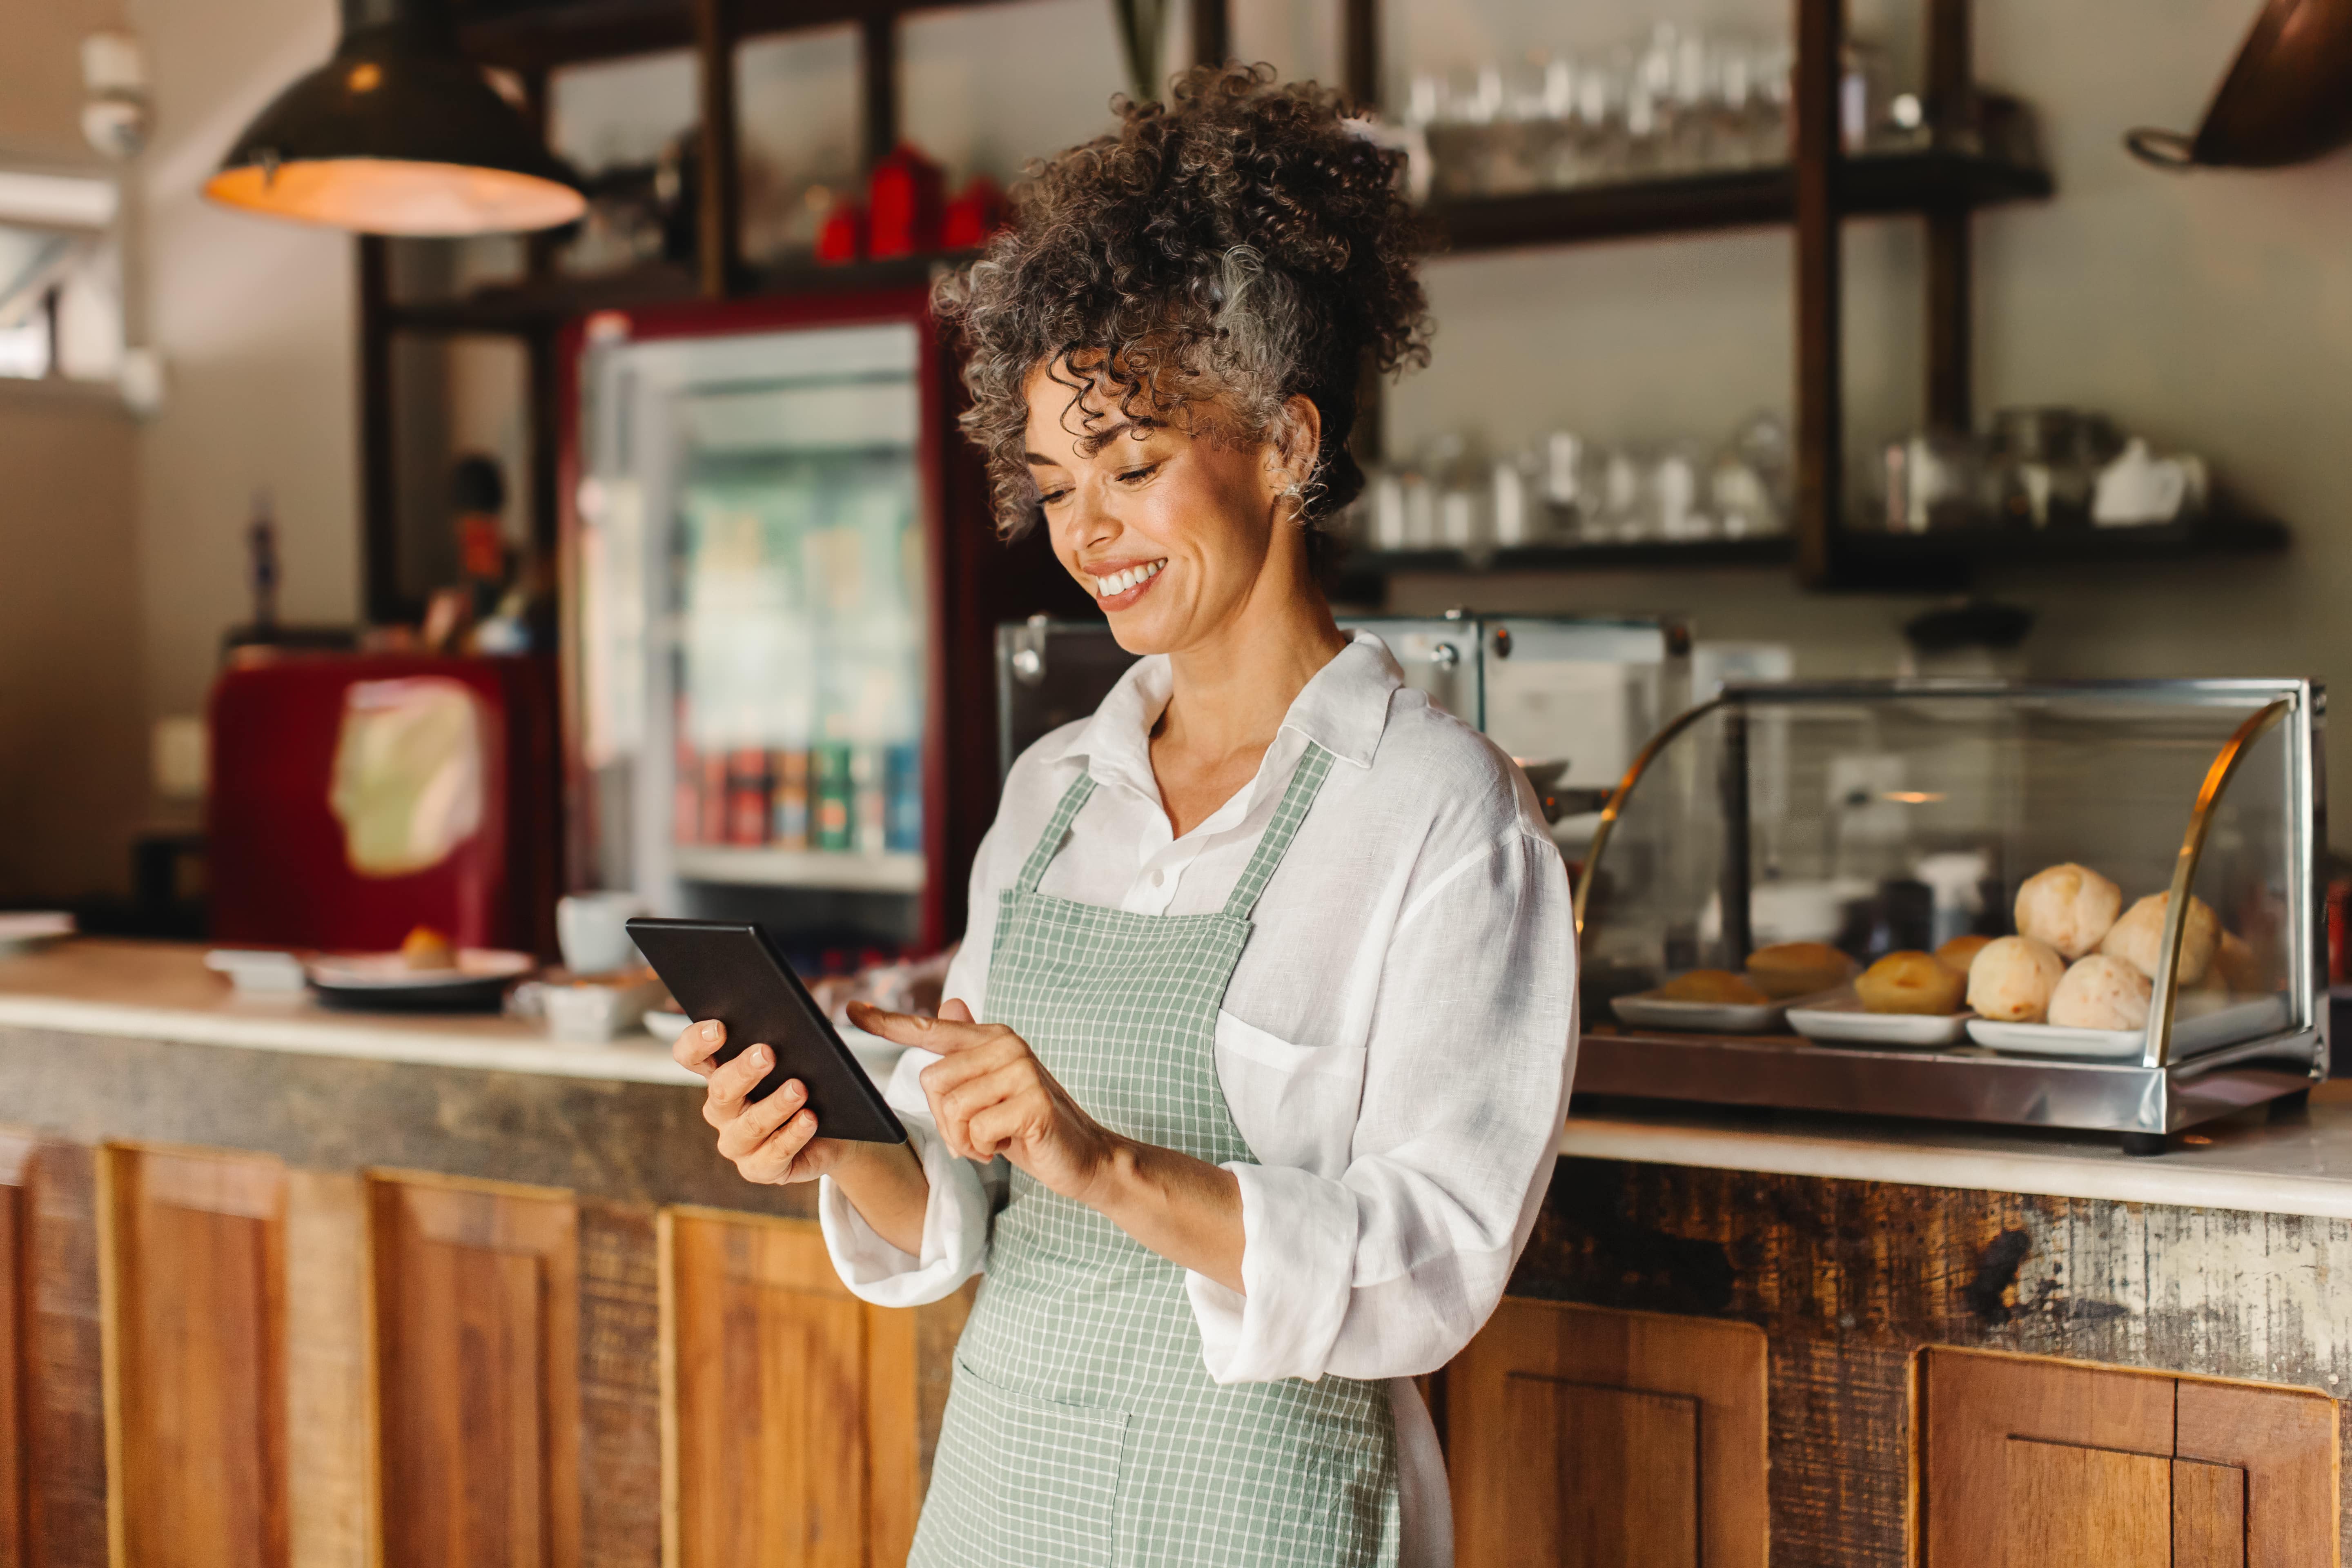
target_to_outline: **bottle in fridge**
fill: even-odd
[[[968,861],[951,866],[941,799],[958,772],[947,754],[957,731],[941,700],[957,624],[941,609],[942,555],[961,547],[946,528],[944,471],[960,460],[937,347],[918,294],[722,307],[688,306],[593,317],[572,335],[569,386],[577,402],[566,479],[572,590],[567,597],[573,884],[635,889],[666,912],[762,921],[792,952],[922,950],[954,933]]]

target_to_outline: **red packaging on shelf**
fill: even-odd
[[[941,169],[909,143],[901,142],[876,164],[868,181],[868,256],[877,259],[922,254],[940,248],[945,187]]]
[[[949,250],[977,248],[1006,221],[1006,201],[1002,188],[986,174],[976,174],[945,207],[940,243]]]

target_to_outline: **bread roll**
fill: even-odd
[[[1893,952],[1873,963],[1854,983],[1856,992],[1867,1011],[1881,1014],[1938,1015],[1958,1011],[1967,982],[1964,975],[1928,953],[1914,951]]]
[[[1840,950],[1817,942],[1789,942],[1770,945],[1758,950],[1746,961],[1748,977],[1771,999],[1781,1000],[1843,986],[1853,976],[1857,965]]]
[[[1769,999],[1745,978],[1724,970],[1700,969],[1680,975],[1657,989],[1654,995],[1660,1000],[1716,1005],[1761,1005]]]
[[[2036,873],[2020,887],[2015,904],[2015,922],[2019,934],[2045,942],[2069,962],[2095,951],[2114,922],[2122,905],[2118,886],[2095,872],[2074,863],[2063,863]]]
[[[2044,1017],[2052,994],[2066,970],[2064,961],[2051,945],[2032,937],[2013,936],[1994,940],[1978,953],[1969,973],[1966,994],[1968,1006],[1987,1019],[2007,1022],[2039,1022]]]
[[[2101,944],[2100,952],[2126,961],[2150,981],[2155,977],[2169,894],[2152,894],[2137,901],[2107,932]],[[2220,942],[2221,924],[2210,906],[2191,896],[2179,956],[2179,985],[2184,989],[2194,987],[2202,980],[2214,957]]]
[[[2051,995],[2047,1019],[2053,1026],[2105,1030],[2143,1029],[2148,1016],[2152,987],[2149,979],[2126,960],[2104,953],[2086,956],[2068,969]]]
[[[1950,939],[1937,949],[1935,955],[1937,960],[1966,978],[1975,958],[1993,939],[1983,935],[1967,934]]]
[[[2241,995],[2261,995],[2272,989],[2266,966],[2253,948],[2237,934],[2224,931],[2221,935],[2208,978],[2231,994]]]

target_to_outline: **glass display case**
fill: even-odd
[[[1585,1030],[1575,1092],[2116,1131],[2135,1152],[2158,1152],[2180,1128],[2305,1089],[2327,1070],[2326,976],[2317,858],[2326,841],[2317,777],[2323,694],[2309,681],[2249,679],[1998,684],[1918,681],[1730,685],[1652,737],[1599,816],[1578,890]]]

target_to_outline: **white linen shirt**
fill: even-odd
[[[1173,837],[1149,756],[1149,735],[1171,690],[1169,660],[1149,656],[1134,665],[1090,719],[1055,730],[1018,759],[972,870],[968,932],[943,990],[989,1022],[987,975],[999,904],[1081,768],[1097,782],[1039,889],[1061,899],[1157,916],[1215,912],[1225,903],[1310,740],[1332,752],[1335,763],[1256,909],[1215,1025],[1216,1070],[1231,1115],[1259,1163],[1236,1163],[1244,1238],[1242,1293],[1187,1273],[1206,1369],[1218,1383],[1336,1376],[1389,1380],[1398,1418],[1406,1568],[1442,1568],[1451,1561],[1451,1514],[1434,1429],[1410,1378],[1445,1364],[1496,1308],[1547,1189],[1574,1062],[1575,950],[1569,879],[1524,776],[1493,743],[1409,688],[1380,639],[1361,631],[1298,694],[1252,782],[1182,838]],[[937,1057],[918,1048],[901,1058],[887,1089],[931,1184],[919,1258],[874,1233],[829,1179],[821,1184],[820,1220],[840,1278],[862,1300],[896,1308],[941,1300],[985,1267],[992,1216],[1003,1202],[1009,1169],[950,1157],[938,1138],[918,1076]]]

